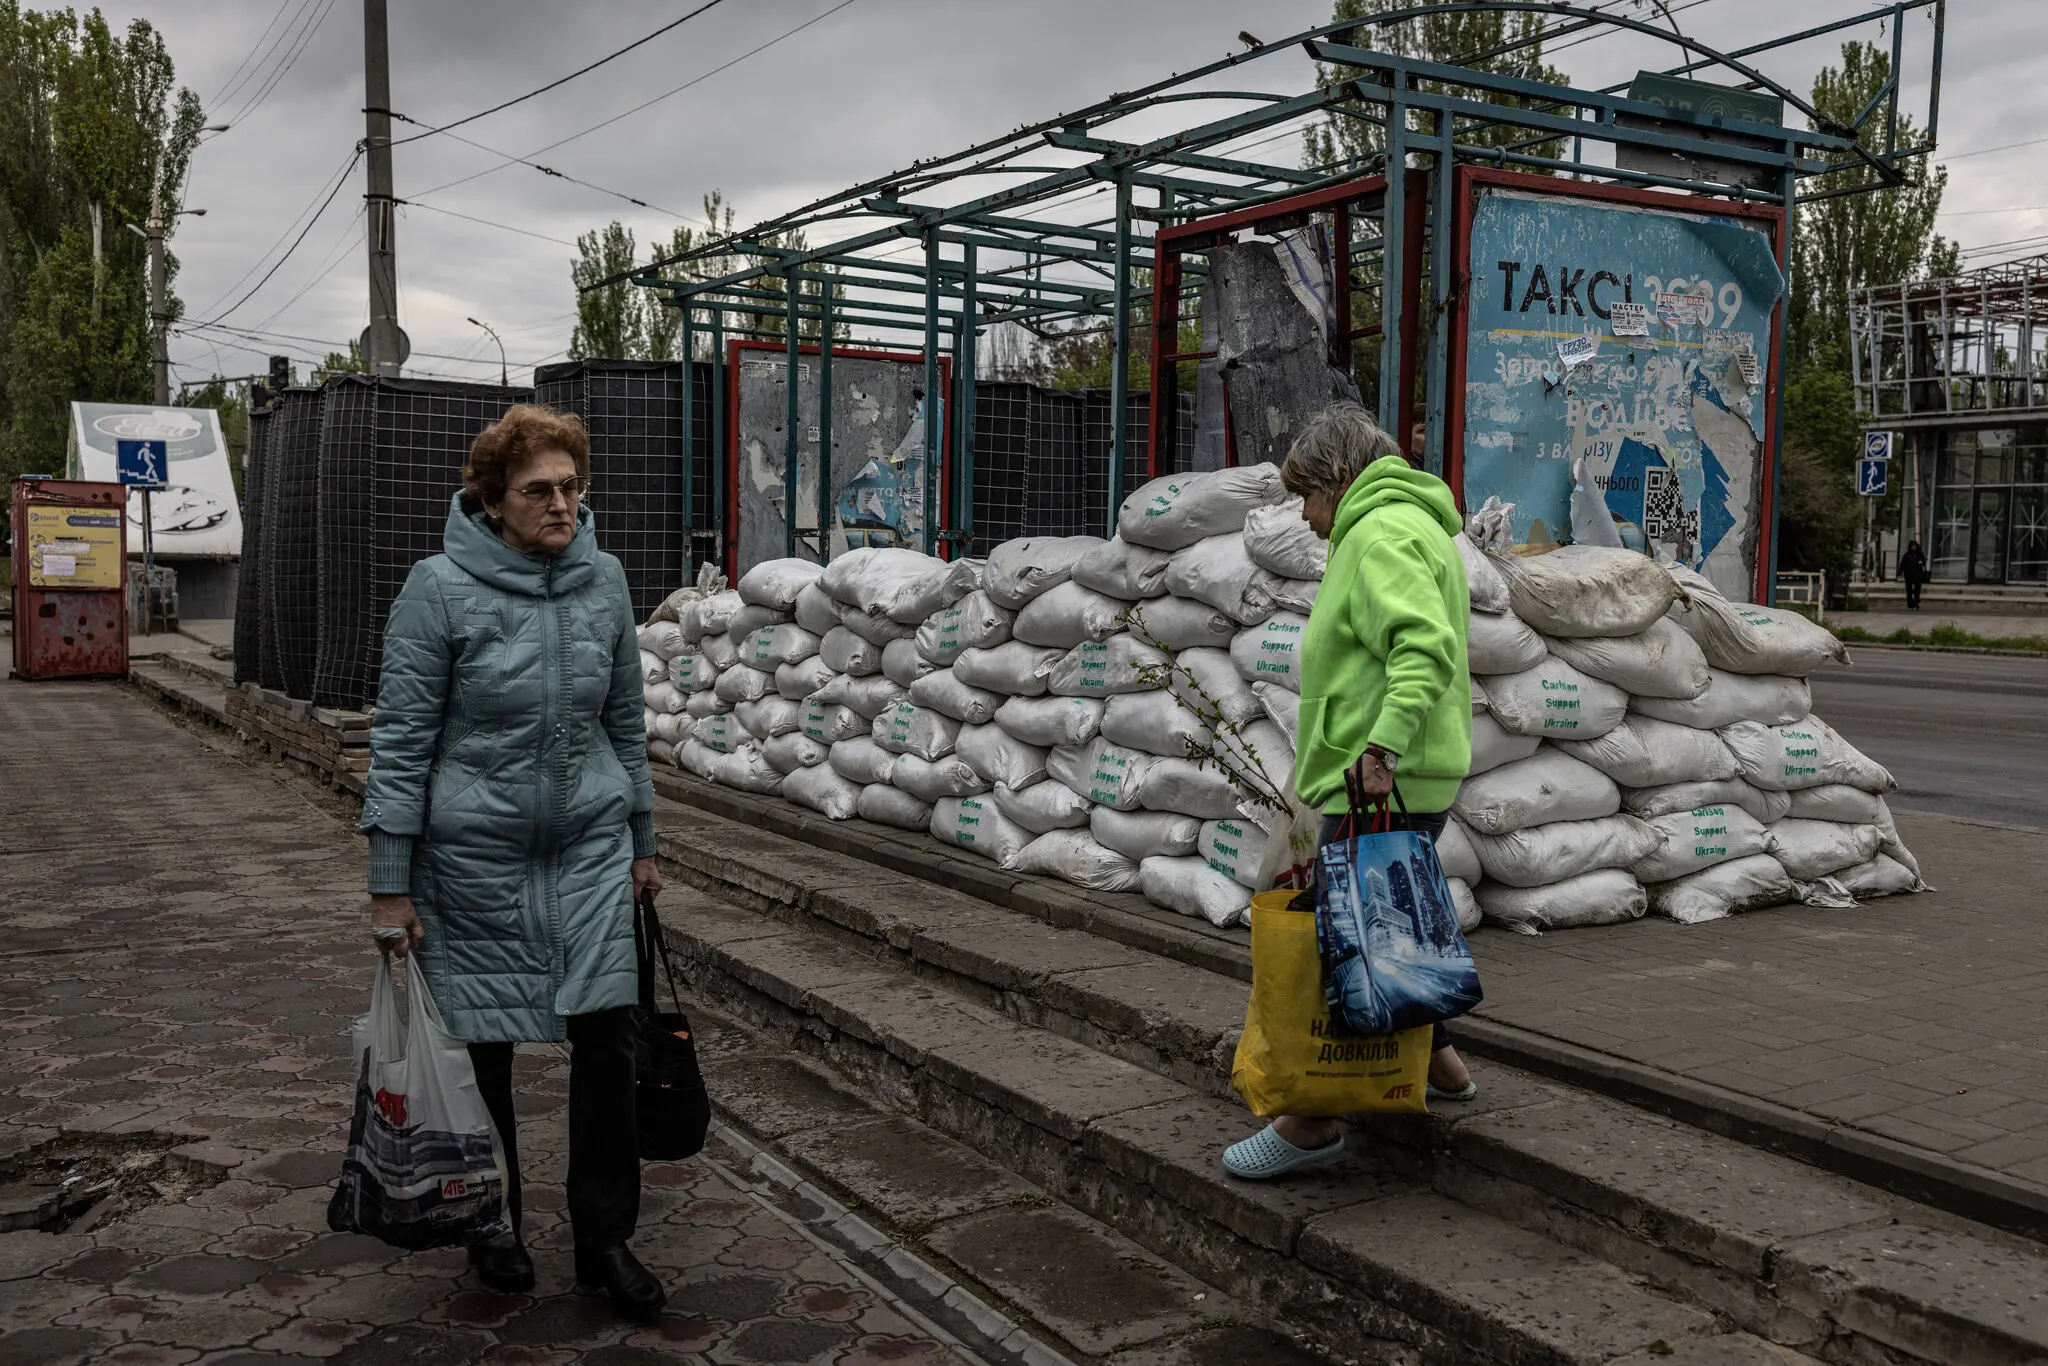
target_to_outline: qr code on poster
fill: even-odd
[[[1645,535],[1652,541],[1665,543],[1696,542],[1698,535],[1698,512],[1685,509],[1677,473],[1667,468],[1653,468],[1645,471],[1644,514],[1642,525]]]

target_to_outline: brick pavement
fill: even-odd
[[[346,810],[275,768],[248,768],[230,751],[173,725],[134,696],[106,684],[27,684],[0,681],[0,808],[9,837],[0,870],[0,1159],[64,1131],[150,1131],[211,1145],[215,1158],[241,1164],[190,1198],[137,1207],[87,1234],[0,1233],[0,1361],[16,1366],[95,1361],[131,1363],[500,1363],[504,1366],[627,1366],[680,1359],[905,1366],[962,1360],[880,1288],[706,1163],[649,1164],[638,1249],[671,1286],[670,1312],[654,1326],[630,1326],[571,1290],[564,1196],[566,1060],[554,1049],[523,1050],[518,1062],[528,1229],[540,1276],[533,1296],[500,1296],[480,1289],[458,1249],[411,1254],[325,1229],[325,1206],[348,1122],[347,1022],[365,1008],[373,952],[363,943],[359,845]]]

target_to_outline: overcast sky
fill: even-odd
[[[645,246],[696,215],[705,192],[720,189],[745,224],[906,164],[1239,50],[1240,29],[1269,42],[1327,20],[1326,0],[731,0],[584,79],[461,129],[460,136],[646,202],[649,207],[545,175],[444,134],[394,150],[396,193],[410,200],[397,229],[401,316],[416,353],[408,372],[495,379],[498,350],[466,317],[488,321],[502,335],[515,378],[566,350],[575,302],[568,271],[577,234],[619,217]],[[347,164],[363,131],[361,0],[160,0],[103,6],[117,24],[141,15],[163,30],[182,83],[206,100],[210,120],[234,124],[198,150],[185,202],[207,216],[181,219],[174,241],[188,318],[214,319],[269,271]],[[2040,0],[1954,0],[1949,9],[1939,144],[1952,173],[1941,229],[1970,248],[2048,233],[2048,4]],[[426,125],[449,121],[546,83],[676,18],[702,0],[617,0],[574,6],[528,0],[395,0],[390,6],[393,107]],[[365,172],[357,165],[289,259],[226,322],[277,337],[240,343],[173,338],[179,379],[255,373],[272,350],[314,359],[363,329],[367,314],[361,206]],[[1725,49],[1874,7],[1861,0],[1666,0],[1687,34]],[[1584,86],[1624,80],[1640,65],[1672,65],[1671,49],[1622,34],[1555,50],[1550,59]],[[1312,84],[1312,64],[1295,49],[1231,72],[1228,85],[1292,94]],[[1766,73],[1802,94],[1839,39],[1761,58]],[[1908,96],[1923,115],[1930,25],[1923,12],[1906,25]],[[699,77],[699,82],[599,131],[549,146]],[[1299,142],[1291,137],[1257,150],[1261,158],[1296,164]],[[1223,113],[1184,104],[1190,124]],[[1639,14],[1645,0],[1619,0],[1618,13]]]

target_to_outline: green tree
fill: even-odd
[[[319,366],[315,368],[310,382],[317,384],[327,375],[338,374],[369,374],[368,364],[362,352],[359,340],[352,339],[348,342],[346,354],[339,352],[330,352]]]
[[[246,381],[231,381],[215,376],[202,384],[182,386],[175,399],[177,407],[210,408],[216,411],[226,445],[237,497],[241,495],[244,475],[243,462],[248,447],[249,425],[249,393]]]
[[[571,266],[572,281],[578,289],[577,304],[578,319],[567,351],[571,359],[644,357],[646,350],[645,306],[641,289],[624,276],[637,265],[634,233],[615,220],[602,229],[578,235],[579,258]],[[598,285],[612,275],[621,277]]]

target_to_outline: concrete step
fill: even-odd
[[[1228,1091],[1228,1067],[1249,992],[1242,981],[1076,927],[1063,929],[982,899],[697,811],[665,806],[659,821],[667,864],[707,894],[672,919],[701,990],[826,1061],[859,1088],[933,1124],[1160,1251],[1204,1249],[1189,1270],[1227,1286],[1252,1268],[1258,1302],[1290,1324],[1313,1298],[1292,1282],[1301,1262],[1330,1277],[1348,1243],[1307,1239],[1311,1222],[1361,1201],[1427,1195],[1452,1223],[1482,1215],[1538,1243],[1651,1283],[1674,1303],[1708,1310],[1755,1334],[1807,1351],[1887,1353],[1895,1360],[2015,1361],[2048,1350],[2048,1304],[2022,1286],[2048,1283],[2048,1248],[1922,1207],[1794,1160],[1511,1068],[1483,1068],[1484,1100],[1426,1117],[1367,1117],[1353,1131],[1373,1155],[1343,1180],[1269,1189],[1229,1181],[1216,1166],[1221,1147],[1256,1127]],[[1986,1297],[1974,1305],[1930,1292],[1949,1265],[1977,1267]],[[1466,1305],[1433,1327],[1455,1336],[1475,1327]],[[1999,1305],[2012,1296],[2027,1306],[2016,1319]],[[1488,1223],[1488,1245],[1508,1237]]]
[[[179,668],[172,661],[173,656],[130,660],[129,681],[157,702],[175,712],[224,728],[232,728],[226,710],[226,688],[204,674]]]

